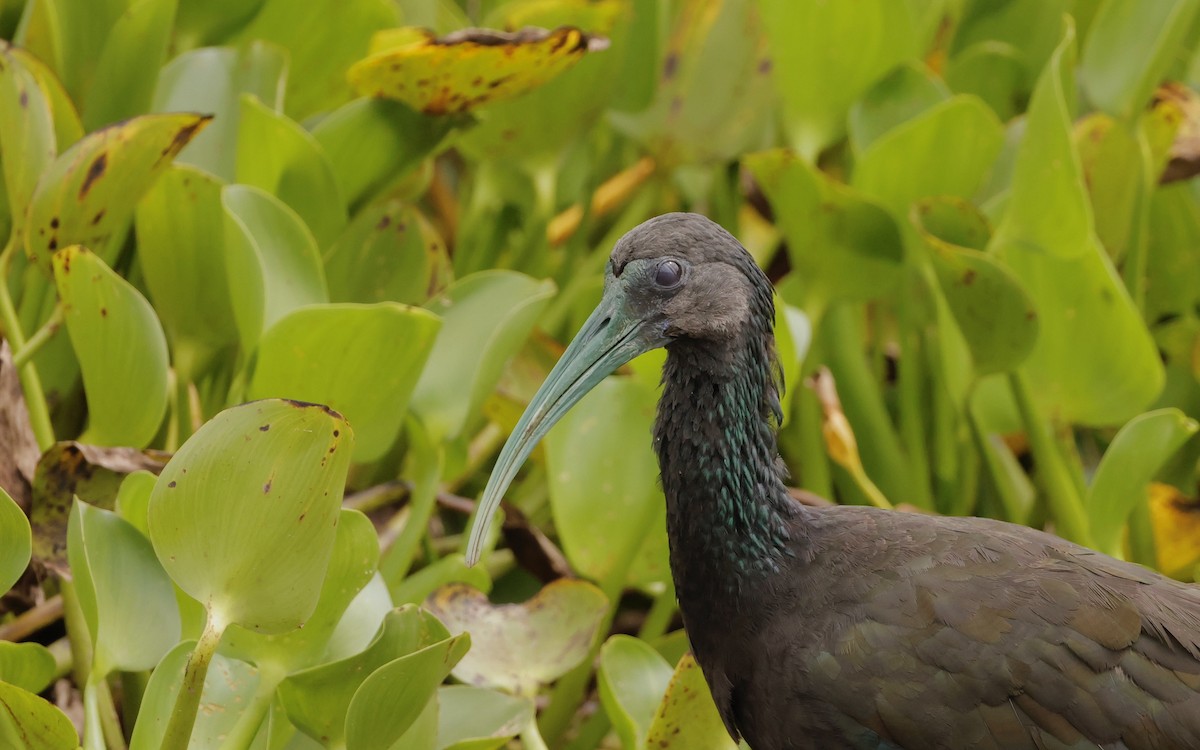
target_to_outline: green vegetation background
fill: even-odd
[[[650,432],[662,353],[648,354],[605,382],[554,430],[514,488],[482,566],[464,566],[464,531],[499,444],[600,293],[603,266],[615,238],[647,218],[673,209],[704,212],[739,237],[777,284],[778,342],[787,388],[780,445],[801,502],[871,503],[919,512],[986,515],[1038,527],[1191,581],[1200,563],[1197,461],[1200,456],[1200,198],[1200,10],[1196,0],[0,0],[0,332],[0,569],[0,745],[15,747],[380,748],[729,747],[676,618]],[[558,31],[515,35],[440,36],[473,26],[513,31],[529,25]]]

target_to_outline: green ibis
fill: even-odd
[[[940,517],[859,507],[811,508],[793,502],[785,489],[773,425],[780,409],[770,283],[745,249],[718,225],[700,215],[676,213],[653,218],[624,235],[611,253],[602,300],[537,393],[501,452],[472,529],[468,558],[476,561],[490,517],[532,447],[571,406],[615,368],[651,348],[666,347],[663,388],[653,435],[666,501],[671,568],[685,629],[727,730],[757,750],[852,748],[925,750],[975,748],[1200,748],[1200,590],[1036,530],[989,519]]]

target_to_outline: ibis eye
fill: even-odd
[[[655,278],[655,282],[658,286],[666,288],[672,287],[680,282],[682,275],[682,267],[676,260],[666,260],[658,266]]]

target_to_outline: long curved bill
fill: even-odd
[[[468,564],[477,563],[492,518],[505,492],[538,442],[569,409],[611,372],[640,354],[665,344],[667,339],[627,311],[619,285],[612,285],[533,398],[502,450],[483,494],[470,535],[466,556]]]

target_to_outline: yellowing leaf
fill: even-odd
[[[349,82],[358,94],[397,99],[427,114],[460,113],[486,103],[518,96],[551,80],[575,64],[587,52],[605,49],[608,45],[607,38],[589,35],[575,27],[561,27],[552,31],[529,27],[510,33],[482,29],[465,29],[437,39],[429,30],[405,28],[382,32],[373,45],[375,50],[384,45],[396,45],[376,52],[352,66],[348,73]]]
[[[1149,504],[1155,542],[1158,568],[1166,574],[1176,577],[1185,577],[1200,561],[1200,503],[1196,499],[1184,497],[1174,486],[1156,482],[1149,487]]]

